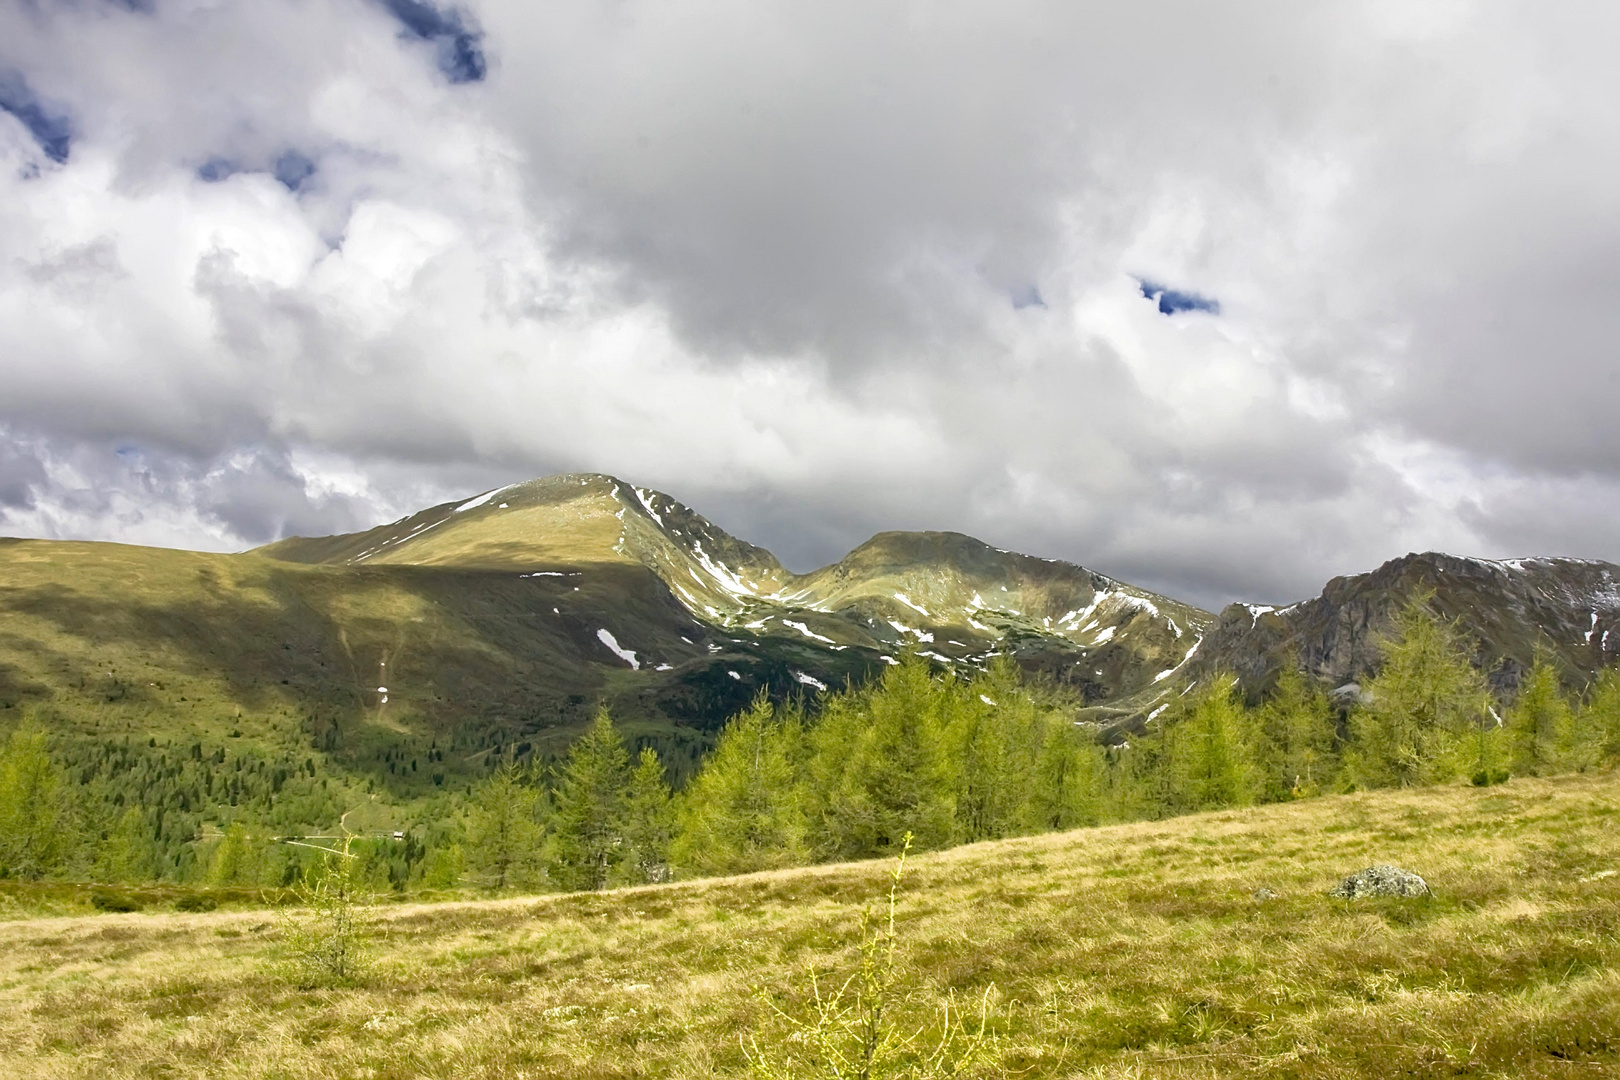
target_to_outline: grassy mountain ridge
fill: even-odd
[[[1002,552],[960,534],[882,534],[839,564],[805,575],[789,574],[769,552],[734,538],[668,496],[600,476],[565,476],[518,484],[349,536],[289,540],[231,556],[99,543],[12,540],[0,542],[0,727],[29,716],[51,732],[65,763],[87,778],[133,758],[163,782],[164,807],[205,829],[243,813],[318,826],[334,811],[363,805],[396,828],[410,823],[413,807],[479,779],[502,760],[559,753],[599,703],[607,703],[633,743],[654,745],[680,781],[723,722],[764,689],[778,699],[864,680],[909,647],[940,663],[974,668],[1002,649],[1104,701],[1178,662],[1205,615],[1079,568]],[[263,779],[230,805],[186,763],[222,756]]]
[[[738,641],[789,643],[824,655],[821,664],[807,659],[805,674],[823,684],[825,656],[853,649],[870,663],[911,647],[943,664],[980,666],[994,651],[1011,651],[1028,667],[1083,687],[1087,699],[1104,700],[1140,688],[1159,670],[1184,658],[1189,641],[1214,620],[1210,614],[1067,563],[1005,552],[957,533],[880,533],[833,565],[802,575],[789,573],[768,551],[735,538],[669,496],[605,476],[572,474],[511,485],[460,503],[448,503],[365,533],[314,540],[290,539],[259,550],[272,557],[333,565],[421,565],[551,573],[567,568],[586,577],[611,564],[645,567],[656,575],[695,621],[725,631]],[[636,631],[611,629],[617,641]]]

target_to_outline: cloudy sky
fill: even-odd
[[[1620,5],[1600,3],[1157,3],[683,0],[11,0],[0,5],[0,533],[236,550],[280,537],[360,528],[507,481],[562,471],[604,471],[667,491],[804,571],[884,528],[959,529],[1004,547],[1072,560],[1199,603],[1293,600],[1411,549],[1484,555],[1563,554],[1620,560]]]

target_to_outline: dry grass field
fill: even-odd
[[[991,1060],[972,1075],[1047,1077],[1620,1077],[1620,774],[1514,781],[1499,788],[1380,792],[972,846],[911,859],[898,903],[898,987],[888,1015],[909,1030],[937,1025],[942,1000],[976,1001],[990,989]],[[867,862],[603,893],[373,908],[371,968],[353,986],[302,991],[276,974],[280,916],[260,910],[22,918],[0,923],[0,1072],[8,1077],[561,1078],[748,1076],[747,1039],[769,1046],[787,1030],[767,1002],[803,1016],[808,968],[841,975],[856,962],[863,908],[883,904],[890,865]],[[1324,895],[1342,876],[1375,862],[1396,862],[1427,877],[1435,895],[1419,900],[1338,901]]]

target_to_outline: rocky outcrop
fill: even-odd
[[[1339,886],[1330,891],[1329,896],[1341,899],[1353,900],[1371,897],[1393,897],[1412,898],[1430,895],[1429,887],[1422,877],[1412,872],[1393,865],[1382,864],[1369,867],[1344,879]]]
[[[1207,637],[1196,663],[1201,671],[1224,669],[1236,673],[1251,696],[1264,691],[1284,664],[1296,663],[1327,687],[1341,687],[1375,673],[1380,663],[1379,642],[1392,629],[1395,615],[1414,596],[1429,595],[1428,606],[1440,618],[1455,620],[1474,650],[1476,663],[1499,691],[1512,691],[1539,648],[1551,652],[1569,672],[1593,672],[1620,656],[1620,566],[1602,562],[1554,558],[1492,561],[1425,552],[1392,560],[1370,573],[1330,580],[1319,597],[1279,609],[1249,605],[1229,605]]]

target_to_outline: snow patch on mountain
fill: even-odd
[[[462,513],[486,504],[494,497],[519,485],[513,484],[492,490],[468,500],[454,508],[454,513]]]
[[[715,580],[723,590],[738,598],[758,599],[758,595],[756,591],[722,563],[712,559],[704,550],[700,541],[694,540],[692,547],[694,557]]]
[[[908,598],[904,593],[896,592],[892,594],[896,600],[918,612],[926,617],[932,617],[928,611]]]
[[[800,671],[793,671],[794,679],[802,684],[811,686],[825,692],[828,688],[826,684],[812,676]]]
[[[782,619],[783,625],[795,629],[805,636],[829,644],[834,644],[834,640],[813,632],[805,623]]]
[[[651,496],[657,494],[638,487],[633,487],[632,491],[648,515],[662,528],[665,524],[662,518],[654,508]]]
[[[609,630],[604,628],[596,630],[596,636],[601,643],[617,656],[628,664],[632,670],[640,670],[640,664],[634,651],[622,648],[615,637]]]

